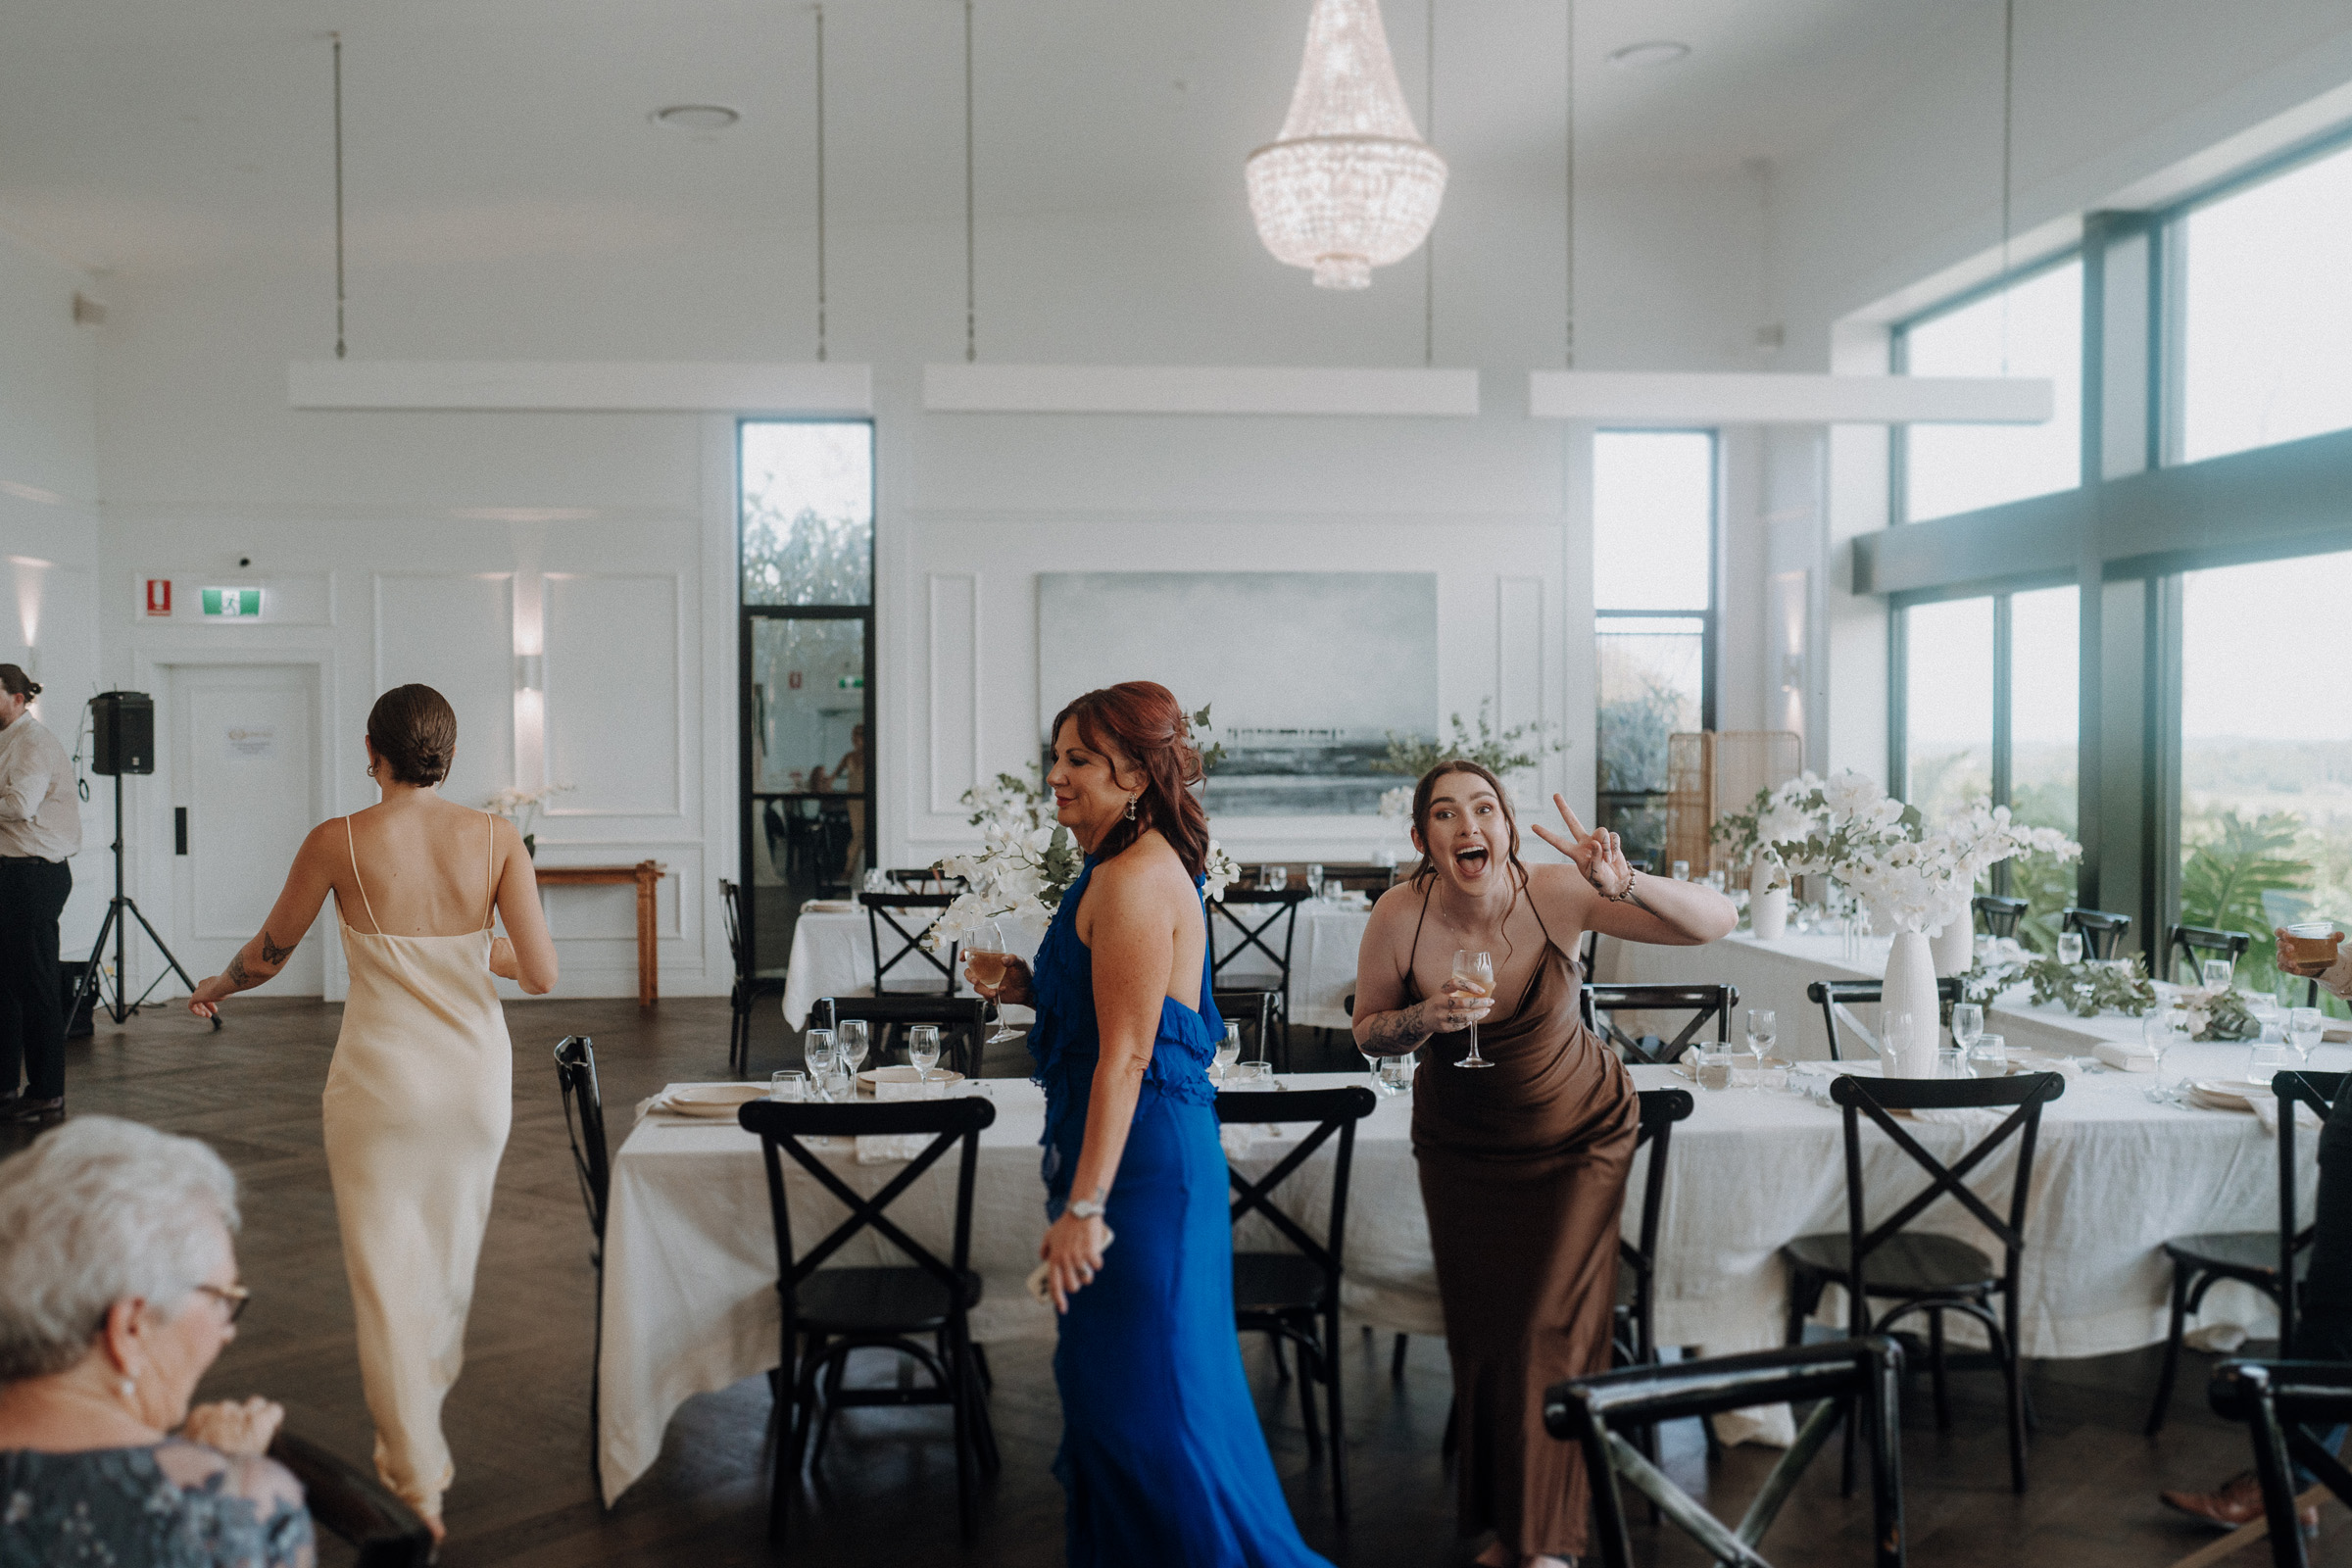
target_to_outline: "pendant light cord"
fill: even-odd
[[[815,53],[815,115],[816,358],[819,363],[827,361],[827,293],[824,12],[822,4],[813,5]]]
[[[1435,60],[1436,40],[1435,12],[1436,0],[1425,0],[1425,111],[1422,131],[1424,142],[1434,142],[1437,135],[1435,110]],[[1434,367],[1434,274],[1436,240],[1434,226],[1425,242],[1424,359],[1425,367]]]
[[[963,0],[964,26],[963,78],[964,94],[964,172],[966,265],[966,363],[976,362],[976,279],[973,83],[973,0]]]
[[[1565,0],[1565,26],[1566,60],[1564,79],[1564,368],[1574,369],[1576,357],[1575,238],[1576,100],[1575,95],[1575,0]]]
[[[346,357],[345,308],[346,299],[342,77],[342,43],[338,31],[331,34],[333,131],[336,331],[335,354],[339,361]]]
[[[2003,280],[2001,319],[2001,373],[2005,376],[2010,373],[2009,290],[2007,282],[2010,270],[2013,230],[2013,129],[2014,47],[2016,0],[2004,0],[2000,220],[2001,233],[2000,273]]]

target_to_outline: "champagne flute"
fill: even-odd
[[[1751,1008],[1746,1011],[1745,1035],[1748,1052],[1755,1059],[1757,1077],[1754,1087],[1758,1093],[1762,1093],[1764,1060],[1777,1040],[1777,1019],[1774,1009]]]
[[[941,1050],[939,1029],[936,1025],[917,1024],[909,1026],[907,1034],[907,1054],[909,1062],[917,1071],[921,1094],[927,1098],[929,1086],[928,1074],[937,1064]]]
[[[2320,1008],[2298,1005],[2290,1010],[2284,1032],[2287,1044],[2297,1054],[2299,1067],[2308,1068],[2313,1054],[2323,1036],[2324,1020]]]
[[[964,951],[970,962],[970,974],[974,984],[995,992],[1004,984],[1011,958],[1009,946],[1001,923],[991,920],[982,924]],[[1011,1027],[1004,1021],[1001,1003],[991,999],[997,1013],[998,1028],[986,1038],[986,1044],[999,1044],[1021,1038],[1022,1032]]]
[[[804,1051],[806,1065],[819,1100],[829,1098],[829,1084],[836,1057],[836,1038],[833,1029],[811,1028],[806,1033]]]
[[[1242,1047],[1241,1031],[1238,1024],[1229,1022],[1226,1026],[1224,1036],[1215,1049],[1211,1069],[1211,1078],[1221,1086],[1229,1070],[1239,1059]]]
[[[2145,1099],[2155,1103],[2175,1103],[2177,1094],[2166,1087],[2163,1074],[2164,1055],[2178,1041],[2179,1014],[2176,1009],[2159,1005],[2150,1009],[2142,1020],[2142,1045],[2154,1059],[2154,1083],[2145,1092]]]
[[[1461,950],[1454,955],[1450,976],[1450,986],[1456,991],[1472,997],[1481,998],[1492,996],[1494,988],[1494,975],[1491,954]],[[1467,1068],[1488,1068],[1494,1064],[1480,1055],[1476,1023],[1474,1018],[1469,1027],[1470,1053],[1455,1065]]]
[[[868,1054],[868,1023],[862,1019],[844,1019],[837,1024],[836,1047],[837,1056],[845,1070],[853,1077],[862,1068]]]

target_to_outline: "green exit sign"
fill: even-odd
[[[261,614],[262,590],[258,588],[208,587],[201,590],[201,609],[203,616],[225,618],[255,618]]]
[[[843,675],[837,679],[837,689],[844,690],[863,690],[864,682],[862,675]]]

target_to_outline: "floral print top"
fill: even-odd
[[[268,1459],[233,1457],[206,1446],[173,1439],[149,1446],[56,1453],[0,1450],[0,1568],[51,1568],[55,1565],[102,1565],[106,1568],[314,1568],[315,1539],[300,1485],[287,1470]]]

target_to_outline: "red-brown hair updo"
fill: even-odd
[[[1205,812],[1190,788],[1205,779],[1200,755],[1192,743],[1186,714],[1170,690],[1154,682],[1131,680],[1078,696],[1055,715],[1050,734],[1057,739],[1064,721],[1075,721],[1082,743],[1092,751],[1122,754],[1144,777],[1134,818],[1118,817],[1094,853],[1104,860],[1126,850],[1145,830],[1156,828],[1174,849],[1189,875],[1200,877],[1206,862],[1209,839]]]

